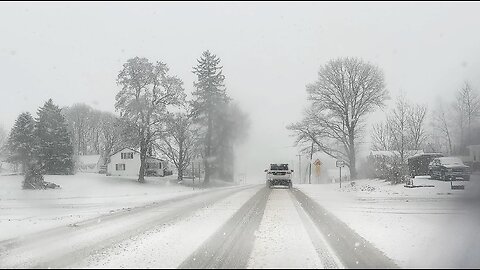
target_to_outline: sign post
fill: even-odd
[[[342,167],[346,166],[345,165],[345,162],[342,160],[337,160],[336,163],[336,167],[339,167],[340,177],[340,189],[341,187],[341,173]]]

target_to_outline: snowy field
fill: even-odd
[[[164,177],[147,177],[145,185],[138,183],[134,177],[118,177],[93,174],[78,174],[70,176],[45,176],[46,181],[53,182],[60,185],[62,189],[50,190],[21,190],[23,176],[11,175],[0,176],[0,241],[47,229],[71,224],[101,215],[123,211],[127,211],[131,208],[194,193],[202,192],[205,190],[195,189],[170,182],[176,176]]]
[[[450,183],[432,180],[425,178],[415,178],[415,185],[432,185],[436,187],[406,188],[402,185],[392,185],[380,180],[358,180],[353,187],[350,182],[343,183],[341,190],[338,184],[316,185],[295,185],[327,210],[348,225],[360,235],[380,249],[400,266],[409,268],[436,267],[447,268],[472,267],[476,268],[480,266],[480,200],[480,178],[477,174],[468,182],[459,182],[455,184],[465,184],[465,190],[451,190]]]

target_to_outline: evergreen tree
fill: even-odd
[[[35,123],[33,118],[30,113],[26,112],[20,114],[17,119],[10,133],[6,146],[8,153],[8,160],[13,163],[22,165],[22,171],[25,172],[29,163],[33,161],[34,157],[35,141],[34,131]]]
[[[215,125],[217,124],[215,120],[216,116],[219,115],[224,104],[228,103],[229,98],[227,97],[224,82],[225,77],[222,73],[222,66],[220,66],[220,58],[206,50],[198,60],[198,65],[194,68],[193,73],[197,76],[197,80],[194,84],[196,91],[193,92],[194,99],[192,103],[193,110],[196,120],[206,128],[205,132],[203,157],[204,159],[205,175],[204,182],[208,183],[212,174],[214,169],[215,151],[213,142]]]
[[[37,154],[43,174],[72,174],[74,165],[73,160],[73,148],[68,131],[66,121],[61,113],[61,109],[53,103],[50,98],[37,112],[38,118],[36,119],[35,132],[38,144],[37,147]]]
[[[221,180],[233,182],[234,180],[234,158],[235,160],[234,149],[235,145],[242,143],[247,137],[250,124],[248,116],[236,103],[231,102],[222,107],[222,113],[218,115],[215,120],[217,124],[214,131],[215,151],[216,156],[215,169],[215,175]]]

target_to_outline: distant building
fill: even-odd
[[[75,167],[77,172],[94,173],[100,173],[105,171],[104,157],[103,159],[100,155],[79,155],[74,157],[75,161]]]
[[[474,162],[480,162],[480,145],[471,145],[469,146],[466,147],[469,149],[469,161]]]
[[[123,148],[123,149],[113,154],[108,158],[107,169],[107,174],[117,176],[138,176],[140,168],[140,152],[137,150],[129,148]],[[155,176],[164,176],[166,167],[167,164],[165,160],[156,157],[148,156],[146,162],[145,174]]]

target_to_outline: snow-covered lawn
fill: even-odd
[[[165,177],[147,177],[147,182],[143,184],[137,183],[134,177],[118,177],[93,174],[78,174],[70,176],[45,176],[46,181],[53,182],[60,185],[62,189],[50,190],[21,190],[23,176],[0,176],[0,241],[51,228],[75,223],[90,218],[126,209],[197,192],[203,192],[203,190],[195,189],[172,183],[168,180],[175,176]]]
[[[401,267],[415,268],[420,267],[455,267],[480,267],[480,210],[480,176],[472,176],[472,180],[468,182],[459,182],[455,184],[465,184],[465,190],[451,190],[450,183],[432,180],[425,178],[415,178],[415,185],[432,185],[436,187],[406,188],[402,185],[392,185],[382,180],[358,180],[353,187],[350,182],[343,183],[341,190],[338,184],[314,185],[295,185],[300,189],[348,225],[360,235],[383,251]]]

